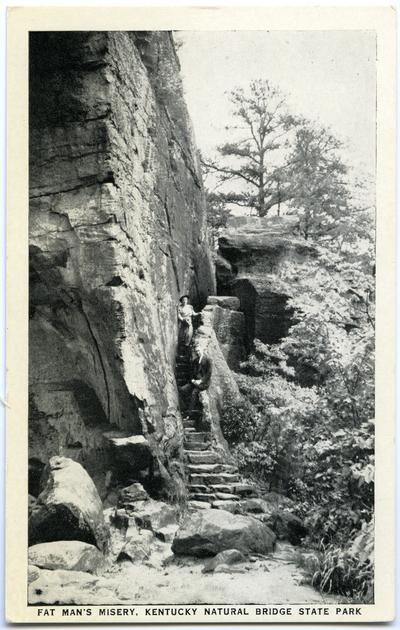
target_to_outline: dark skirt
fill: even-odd
[[[193,334],[193,326],[191,322],[190,323],[186,320],[179,322],[178,342],[182,345],[189,346],[191,342]]]

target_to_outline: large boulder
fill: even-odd
[[[105,549],[108,537],[108,530],[104,521],[102,503],[94,483],[82,466],[70,459],[57,456],[50,459],[49,463],[44,472],[42,484],[42,490],[32,511],[28,523],[29,545],[60,540],[79,540],[95,546],[101,550]]]
[[[273,551],[276,538],[274,533],[263,523],[251,517],[231,514],[229,511],[213,509],[189,513],[186,517],[175,537],[172,546],[173,552],[178,555],[190,555],[200,557],[213,556],[224,550],[231,549],[236,549],[244,553],[260,553],[264,554]]]
[[[79,541],[66,540],[68,541],[57,541],[38,544],[29,548],[28,553],[28,561],[30,564],[43,569],[55,570],[56,569],[80,571],[94,573],[103,565],[104,559],[103,555],[95,546]]]

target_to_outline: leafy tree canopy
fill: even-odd
[[[210,222],[215,229],[223,225],[227,215],[232,208],[239,207],[263,217],[273,212],[279,214],[283,212],[298,215],[300,219],[300,228],[304,237],[316,240],[325,239],[337,248],[341,248],[358,237],[364,238],[371,224],[371,203],[360,204],[360,195],[355,193],[365,187],[365,182],[356,181],[353,172],[343,160],[344,144],[327,129],[299,115],[293,115],[288,109],[286,96],[268,81],[259,79],[251,82],[247,89],[237,88],[229,93],[235,123],[226,127],[228,141],[217,147],[218,158],[201,157],[207,183],[213,181],[214,185],[209,194],[209,210]]]

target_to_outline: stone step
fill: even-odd
[[[196,420],[184,420],[183,423],[182,423],[185,428],[190,429],[195,429],[197,425],[197,424]]]
[[[208,450],[204,451],[199,451],[185,450],[185,455],[187,460],[192,464],[215,464],[220,462],[220,455],[213,451]]]
[[[225,471],[225,465],[221,463],[205,463],[203,464],[200,463],[196,464],[186,464],[186,469],[191,473],[217,473]]]
[[[189,449],[195,451],[193,450],[199,451],[206,450],[210,447],[210,443],[208,442],[188,441],[186,435],[185,433],[185,435],[184,448]]]
[[[212,503],[211,507],[214,509],[221,509],[226,510],[232,513],[235,513],[237,509],[237,502],[233,501],[229,501],[217,500]]]
[[[236,483],[232,488],[233,493],[237,494],[243,497],[244,496],[257,496],[257,491],[255,486],[249,484],[241,483]]]
[[[210,473],[190,473],[189,476],[190,483],[195,484],[205,485],[222,484],[226,483],[229,484],[236,482],[240,479],[238,474]]]
[[[208,493],[193,493],[189,494],[189,500],[192,501],[199,501],[212,503],[213,502],[217,499],[216,495],[215,495]]]
[[[217,492],[215,495],[217,500],[230,501],[239,501],[241,497],[238,495],[229,493]]]
[[[217,493],[215,492],[224,493],[228,493],[235,494],[235,484],[229,485],[231,484],[213,484],[210,488],[212,492]]]
[[[207,432],[194,432],[190,434],[190,438],[188,435],[188,441],[199,442],[209,442],[210,440],[210,434]]]
[[[237,467],[231,465],[220,462],[218,463],[205,463],[187,464],[186,467],[189,472],[208,473],[237,473]]]
[[[203,450],[202,454],[205,456],[211,455],[215,456],[220,457],[220,454],[215,451],[211,449],[206,449],[208,450]],[[193,455],[196,457],[200,453],[196,450],[195,450],[188,448],[189,449],[184,449],[184,454],[188,456]]]
[[[197,433],[196,429],[195,427],[185,426],[184,425],[184,430],[185,434],[192,436],[194,434],[192,433]]]
[[[193,494],[198,493],[203,494],[209,492],[210,492],[210,488],[208,486],[201,484],[189,484],[188,488],[189,492]]]
[[[189,501],[187,505],[190,510],[205,509],[211,509],[211,504],[207,502],[199,501]]]

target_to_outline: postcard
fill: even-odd
[[[394,460],[395,12],[392,7],[201,8],[36,7],[8,9],[7,418],[6,610],[8,622],[58,623],[383,622],[394,616]]]

